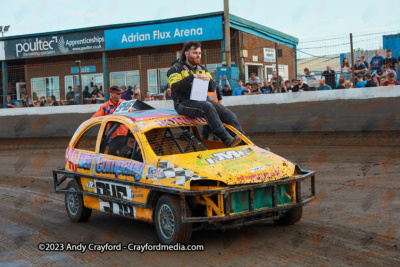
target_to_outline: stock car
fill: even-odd
[[[209,229],[230,229],[272,220],[281,225],[289,225],[298,222],[302,216],[303,206],[315,198],[315,172],[303,170],[293,163],[269,151],[253,144],[250,139],[229,125],[224,125],[231,134],[241,135],[242,141],[238,146],[227,148],[222,141],[202,140],[199,133],[202,126],[207,125],[205,118],[191,118],[177,114],[175,110],[155,109],[138,100],[125,102],[112,114],[87,120],[80,125],[70,141],[65,154],[65,168],[53,171],[54,188],[56,192],[65,194],[65,203],[67,214],[72,222],[83,222],[89,219],[93,210],[153,223],[160,241],[164,244],[188,243],[194,230]]]

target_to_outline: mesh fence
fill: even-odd
[[[376,50],[385,59],[387,56],[387,50],[392,50],[392,56],[398,60],[400,47],[400,27],[394,28],[378,29],[354,33],[352,34],[353,52],[353,63],[351,56],[351,41],[350,34],[343,34],[334,36],[320,37],[311,39],[301,40],[297,48],[297,75],[305,77],[309,81],[313,79],[319,80],[324,77],[323,73],[329,65],[335,73],[337,83],[340,77],[352,81],[351,71],[350,67],[355,65],[358,58],[364,64],[367,70],[362,72],[364,74],[369,71],[373,72],[378,70],[377,66],[374,66],[376,62]],[[396,72],[396,66],[392,64],[391,68]],[[384,72],[383,66],[381,64],[378,68]],[[350,63],[346,64],[347,60]]]

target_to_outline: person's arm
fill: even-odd
[[[6,105],[12,108],[16,108],[16,104],[15,106],[14,102],[10,102],[10,103]],[[11,105],[11,103],[12,103],[12,104]]]
[[[224,76],[224,77],[226,81],[227,86],[228,84],[229,90],[232,90],[230,86],[229,82],[226,76]]]
[[[221,93],[219,89],[215,89],[217,90],[217,98],[219,103],[222,104],[222,98]]]

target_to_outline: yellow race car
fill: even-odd
[[[177,114],[175,110],[159,109],[151,109],[147,105],[148,109],[129,112],[121,112],[87,120],[80,125],[71,139],[65,154],[65,169],[53,171],[54,186],[57,193],[64,193],[66,209],[69,217],[74,223],[88,220],[93,210],[119,215],[135,219],[154,223],[160,241],[165,244],[188,243],[193,230],[206,229],[229,229],[271,220],[284,225],[296,223],[302,218],[302,206],[315,199],[315,172],[302,170],[291,162],[267,150],[257,147],[245,136],[229,125],[225,125],[228,130],[242,138],[242,143],[233,148],[228,148],[220,141],[200,140],[199,128],[208,123],[204,118],[191,118]]]

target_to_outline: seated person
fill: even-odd
[[[133,135],[130,131],[127,136],[127,141],[125,147],[123,147],[121,151],[119,156],[137,161],[143,162],[142,154],[140,148]]]

